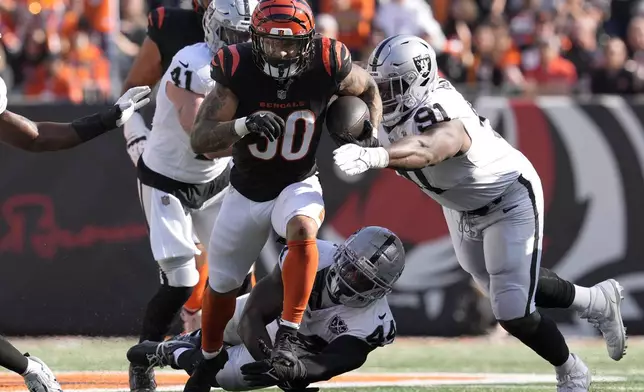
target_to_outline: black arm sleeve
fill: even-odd
[[[363,340],[353,336],[346,335],[339,337],[331,342],[320,354],[306,357],[301,359],[307,370],[307,374],[306,383],[313,383],[330,379],[335,376],[357,369],[365,363],[368,355],[374,348]]]

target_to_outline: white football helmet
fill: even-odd
[[[203,17],[203,27],[205,35],[205,41],[210,49],[213,53],[217,52],[222,46],[246,42],[250,40],[249,28],[252,14],[258,3],[258,0],[213,0],[210,3]]]
[[[384,40],[376,47],[368,59],[367,70],[378,84],[383,106],[383,125],[393,126],[404,116],[424,102],[437,84],[438,80],[437,64],[435,52],[429,44],[421,38],[411,35],[395,35]]]

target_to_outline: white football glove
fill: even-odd
[[[134,165],[136,166],[140,157],[144,151],[150,131],[147,127],[143,118],[138,112],[134,112],[128,122],[124,124],[124,136],[126,140],[126,149]]]
[[[389,160],[389,155],[385,148],[381,147],[373,148],[364,148],[354,144],[346,144],[333,151],[335,164],[346,174],[350,176],[356,175],[365,172],[371,168],[384,168],[388,166]]]
[[[151,91],[150,87],[146,86],[139,86],[131,88],[122,95],[115,104],[118,106],[121,111],[121,115],[116,123],[117,127],[121,126],[129,120],[135,112],[150,102],[150,98],[145,98]]]
[[[0,114],[4,112],[6,108],[8,103],[7,94],[7,87],[3,79],[0,76]]]
[[[62,389],[55,376],[46,364],[41,360],[35,357],[29,357],[29,361],[33,361],[35,369],[24,376],[25,384],[30,392],[62,392]]]

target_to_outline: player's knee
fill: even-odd
[[[312,218],[302,215],[296,215],[288,221],[287,226],[287,240],[292,241],[304,240],[309,239],[316,238],[319,227],[317,222]]]
[[[523,336],[529,336],[535,333],[540,323],[541,319],[540,313],[538,311],[534,311],[534,312],[527,316],[522,317],[510,320],[499,320],[499,324],[509,333],[514,336],[520,338]]]
[[[167,281],[167,285],[171,287],[187,287],[191,288],[198,284],[199,278],[199,273],[197,269],[194,257],[190,256],[186,256],[184,257],[177,257],[158,261],[159,265],[161,269],[164,281]]]
[[[208,281],[209,288],[217,293],[222,295],[231,294],[237,294],[240,288],[243,284],[246,277],[245,275],[240,278],[233,276],[229,274],[221,273],[210,274]]]

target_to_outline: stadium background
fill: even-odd
[[[543,180],[547,212],[543,265],[584,286],[615,276],[625,288],[623,314],[630,334],[644,334],[644,240],[644,127],[644,104],[635,95],[644,87],[644,6],[636,1],[522,0],[388,0],[321,0],[314,2],[319,30],[338,35],[361,60],[382,37],[403,32],[423,36],[437,48],[442,73],[455,82],[494,127],[533,161]],[[0,309],[13,317],[0,317],[0,331],[8,335],[59,335],[136,336],[144,306],[158,285],[155,262],[151,258],[144,220],[137,199],[134,170],[125,150],[122,134],[117,131],[68,152],[31,155],[0,146],[0,259],[2,263]],[[121,83],[144,37],[148,7],[175,4],[137,0],[2,0],[0,7],[0,74],[11,86],[10,109],[33,119],[66,121],[94,111],[119,94]],[[343,239],[360,226],[378,223],[399,233],[408,250],[407,268],[390,299],[402,335],[454,336],[485,333],[492,325],[490,310],[456,262],[439,207],[409,183],[388,171],[370,172],[356,178],[347,178],[335,170],[330,161],[331,144],[326,139],[318,152],[328,214],[321,236],[328,239]],[[592,328],[564,311],[553,314],[568,333],[593,334]],[[279,246],[270,242],[261,254],[260,275],[274,263]],[[149,120],[154,107],[147,107],[144,113]]]

